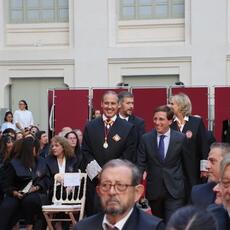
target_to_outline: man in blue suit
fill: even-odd
[[[185,193],[185,181],[189,172],[184,171],[188,168],[185,164],[185,151],[184,149],[185,135],[170,128],[174,114],[170,107],[165,105],[157,108],[155,110],[153,118],[155,129],[154,130],[143,135],[138,150],[137,163],[141,170],[147,172],[147,186],[146,197],[148,200],[153,214],[168,221],[173,212],[184,205]]]
[[[116,159],[112,160],[105,164],[100,175],[99,183],[97,187],[97,192],[100,197],[102,205],[104,212],[95,215],[87,218],[81,221],[76,225],[75,224],[74,230],[108,230],[112,229],[123,230],[159,230],[164,229],[164,225],[161,219],[148,214],[137,208],[135,204],[139,199],[143,191],[143,185],[140,184],[141,178],[141,174],[137,167],[132,163],[126,160]]]

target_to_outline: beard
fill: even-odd
[[[115,198],[111,198],[105,202],[104,208],[105,214],[113,216],[125,214],[124,213],[127,211],[128,207],[124,206],[121,205],[119,201]],[[116,203],[118,204],[115,206],[109,207],[109,203],[111,202]]]

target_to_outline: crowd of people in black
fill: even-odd
[[[80,170],[88,175],[86,195],[85,219],[75,226],[74,229],[143,229],[166,229],[172,230],[189,229],[205,229],[203,224],[209,229],[230,229],[229,215],[230,205],[230,145],[226,143],[216,143],[212,134],[205,128],[202,118],[192,115],[192,107],[189,97],[182,93],[174,95],[169,99],[169,104],[160,106],[154,109],[153,118],[154,129],[149,132],[145,132],[144,120],[134,115],[134,96],[129,92],[123,91],[118,94],[113,91],[106,91],[101,100],[101,108],[97,110],[93,119],[86,124],[83,135],[79,129],[64,127],[59,134],[49,140],[46,132],[33,125],[33,116],[25,100],[19,101],[19,109],[15,113],[7,112],[1,128],[0,147],[0,223],[1,229],[17,229],[19,220],[22,220],[27,229],[46,229],[46,224],[42,211],[42,205],[52,204],[54,177],[56,173],[76,172]],[[64,229],[70,227],[57,222],[56,229]],[[139,226],[139,218],[142,225]],[[131,221],[134,217],[136,222]],[[99,223],[98,228],[94,227]]]

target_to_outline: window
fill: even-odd
[[[120,20],[126,20],[147,19],[161,19],[180,18],[184,18],[184,0],[120,0]]]
[[[9,23],[13,24],[16,23],[42,23],[63,22],[68,22],[69,18],[68,17],[69,6],[68,5],[68,0],[9,0]]]

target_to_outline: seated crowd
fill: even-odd
[[[54,229],[62,229],[89,230],[94,229],[107,230],[111,229],[122,230],[148,230],[152,229],[183,230],[194,230],[198,229],[221,230],[230,229],[230,144],[213,142],[208,146],[207,131],[201,118],[191,115],[191,104],[189,98],[183,93],[170,98],[170,104],[157,107],[154,111],[153,117],[154,129],[146,134],[144,128],[144,120],[133,114],[134,102],[133,94],[126,92],[117,93],[109,91],[102,96],[101,105],[102,114],[97,114],[86,124],[83,135],[79,129],[64,127],[61,132],[49,139],[46,132],[33,125],[16,132],[13,126],[2,131],[0,138],[0,228],[5,230],[12,229],[18,229],[22,224],[28,229],[46,229],[47,225],[42,210],[42,205],[52,204],[54,177],[56,173],[79,172],[86,172],[88,176],[86,192],[85,218],[72,227],[66,223],[54,223]],[[7,116],[12,116],[11,112]]]

